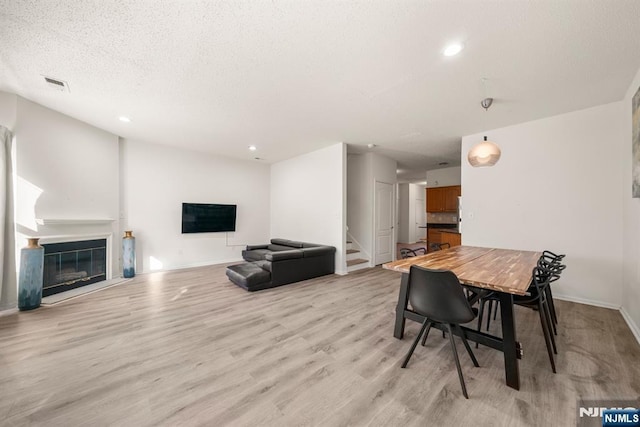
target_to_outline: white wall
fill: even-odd
[[[271,238],[282,238],[328,245],[336,247],[336,273],[344,274],[346,270],[345,252],[346,232],[345,202],[346,158],[346,146],[343,142],[271,165]]]
[[[426,176],[427,188],[448,186],[461,185],[461,167],[448,167],[450,168],[445,168],[427,171]],[[466,160],[466,154],[463,154],[463,164]]]
[[[411,239],[412,235],[410,226],[411,222],[411,215],[410,188],[408,183],[402,183],[398,185],[398,217],[397,221],[398,229],[398,242],[403,243],[412,243]]]
[[[417,242],[422,238],[426,238],[426,229],[418,229],[417,225],[425,226],[426,222],[426,194],[424,186],[416,184],[409,184],[410,192],[410,224],[409,226],[411,231],[410,236],[410,240],[413,242]]]
[[[363,258],[371,259],[370,250],[372,243],[372,233],[371,235],[372,222],[373,190],[371,185],[370,168],[370,158],[365,154],[349,154],[347,161],[347,223],[349,234],[362,251]]]
[[[420,223],[424,226],[426,222],[426,211],[424,187],[416,184],[403,184],[398,185],[398,234],[398,242],[403,243],[416,243],[420,238],[424,238],[427,230],[423,229],[420,232],[415,223]],[[421,216],[417,217],[417,210],[423,211]],[[418,199],[422,200],[420,205],[416,204]]]
[[[122,140],[122,200],[123,210],[122,229],[131,229],[136,237],[137,272],[144,272],[179,268],[241,260],[241,251],[248,244],[267,243],[269,236],[269,166],[258,162],[235,160],[177,148],[129,140]],[[237,215],[236,232],[181,234],[181,208],[183,202],[237,204]]]
[[[638,341],[640,342],[640,199],[631,197],[632,157],[631,145],[632,135],[632,124],[631,120],[632,98],[640,86],[640,69],[630,86],[622,103],[623,111],[622,135],[623,155],[621,164],[623,172],[622,190],[623,206],[623,222],[624,226],[623,241],[623,251],[624,257],[623,270],[622,313],[634,332]]]
[[[367,153],[359,155],[350,155],[348,161],[348,181],[347,185],[348,191],[347,203],[349,232],[360,245],[363,253],[372,263],[374,229],[373,228],[374,194],[376,181],[388,183],[395,186],[397,179],[397,161],[375,153]],[[393,241],[397,241],[397,229],[394,229],[396,234]]]
[[[18,97],[15,131],[16,153],[16,244],[18,248],[25,246],[27,236],[47,238],[74,240],[70,237],[105,236],[113,242],[110,256],[112,261],[111,275],[119,275],[118,197],[119,151],[117,136],[22,98]],[[114,221],[93,225],[72,224],[62,225],[39,225],[35,219],[110,219]]]
[[[15,128],[16,119],[17,113],[17,95],[0,91],[0,125],[12,130]]]
[[[621,123],[625,116],[621,101],[584,110],[464,137],[462,141],[462,183],[465,206],[463,244],[469,245],[541,251],[545,249],[567,254],[566,260],[567,268],[555,291],[556,295],[593,303],[620,307],[622,295],[622,175],[620,163],[624,151],[628,151],[628,143],[622,144]],[[466,152],[486,134],[502,148],[502,157],[495,167],[488,168],[472,168],[466,160]]]
[[[0,278],[3,282],[0,285],[0,310],[2,310],[15,307],[17,300],[17,275],[16,268],[13,267],[16,263],[14,244],[9,241],[13,240],[9,237],[7,242],[11,247],[3,249],[0,253],[0,259],[2,259],[3,265],[0,269]],[[17,111],[17,96],[0,91],[0,126],[4,126],[12,131],[14,130]],[[10,197],[12,193],[9,193],[5,196]],[[7,266],[7,270],[2,270]]]

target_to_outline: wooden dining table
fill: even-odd
[[[409,272],[412,265],[439,270],[450,270],[455,273],[461,283],[475,291],[477,297],[488,290],[497,293],[500,303],[502,337],[463,327],[465,335],[468,339],[503,352],[504,357],[506,384],[518,391],[520,384],[518,361],[522,354],[522,347],[516,338],[513,295],[526,295],[532,278],[532,271],[541,256],[540,252],[466,246],[458,246],[421,256],[403,259],[384,264],[383,268],[402,273],[401,283],[396,311],[394,338],[403,339],[406,318],[421,323],[425,318],[408,307],[409,288]]]

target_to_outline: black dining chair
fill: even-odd
[[[549,282],[552,283],[556,281],[560,278],[560,274],[567,266],[561,262],[565,257],[565,253],[559,255],[547,250],[544,250],[539,262],[545,265],[551,265],[557,270],[550,278]],[[551,317],[553,322],[552,324],[555,336],[557,334],[557,330],[556,325],[558,324],[558,320],[552,293],[552,286],[547,286],[547,296]]]
[[[538,261],[538,265],[542,267],[549,272],[549,282],[550,284],[558,280],[562,271],[567,267],[560,262],[566,255],[557,255],[550,251],[545,250]],[[493,318],[495,321],[499,307],[499,303],[496,293],[490,292],[481,297],[479,305],[478,323],[477,330],[480,330],[485,310],[485,304],[488,303],[488,314],[486,324],[486,330],[488,331],[490,327],[490,323],[493,311]],[[557,326],[558,322],[551,287],[550,285],[545,288],[546,296],[546,300],[550,314],[553,331],[554,335],[557,335]],[[530,283],[529,292],[535,289],[533,283]]]
[[[404,259],[417,256],[424,255],[427,253],[426,248],[420,247],[418,248],[413,248],[415,249],[407,248],[401,248],[400,251],[400,255],[402,259]]]
[[[444,243],[430,243],[429,245],[429,249],[430,247],[431,251],[439,251],[441,250],[450,248],[450,244],[446,242]]]
[[[421,328],[403,362],[402,368],[406,367],[421,337],[425,334],[425,341],[431,327],[435,323],[439,323],[445,326],[449,334],[450,343],[453,353],[460,382],[464,396],[468,399],[468,396],[455,344],[453,331],[457,330],[470,357],[475,367],[480,367],[470,347],[463,330],[460,325],[471,321],[477,316],[465,296],[462,286],[454,273],[447,270],[432,270],[413,265],[410,269],[409,278],[409,301],[413,310],[425,318]]]
[[[514,296],[514,304],[533,309],[538,311],[539,316],[548,354],[553,372],[556,373],[556,369],[554,356],[557,352],[555,341],[552,330],[551,321],[552,323],[547,296],[547,289],[550,283],[550,278],[556,273],[547,267],[542,266],[540,262],[532,271],[532,284],[529,289],[529,295],[521,296]]]
[[[551,278],[558,276],[562,270],[558,264],[545,264],[541,258],[532,272],[532,280],[527,293],[529,294],[524,296],[514,295],[513,300],[515,305],[526,307],[538,311],[542,329],[549,358],[553,372],[556,373],[554,354],[558,354],[552,326],[552,321],[548,296],[548,290]],[[499,304],[497,294],[492,292],[481,299],[480,304],[477,329],[480,330],[484,305],[488,301],[493,301]],[[489,311],[489,318],[491,315],[491,311]]]

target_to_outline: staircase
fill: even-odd
[[[350,241],[346,241],[347,253],[346,257],[347,263],[347,272],[351,272],[369,267],[369,260],[362,258],[363,255],[360,250],[355,248],[355,245]]]

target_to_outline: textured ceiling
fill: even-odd
[[[349,143],[353,153],[372,142],[380,152],[396,157],[402,169],[417,171],[435,168],[441,161],[460,164],[460,136],[619,100],[640,66],[640,0],[438,1],[187,1],[183,0],[149,1],[82,0],[32,1],[0,0],[0,90],[14,93],[124,137],[184,147],[239,158],[259,157],[270,163],[339,142]],[[44,84],[42,74],[68,81],[71,93],[53,91]],[[451,41],[462,41],[466,47],[457,57],[442,57],[442,48]],[[496,98],[493,106],[486,114],[478,104],[487,95]],[[128,125],[117,120],[119,115],[132,117]],[[257,145],[257,152],[248,152],[247,145]],[[480,80],[487,77],[486,91]]]

